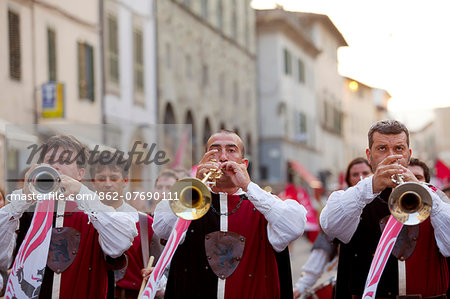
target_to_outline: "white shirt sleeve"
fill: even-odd
[[[443,256],[449,257],[450,255],[450,204],[445,202],[440,198],[436,192],[432,192],[429,188],[428,190],[432,197],[433,202],[432,211],[430,216],[432,225],[434,229],[434,231],[436,242]]]
[[[295,287],[299,293],[303,294],[306,290],[311,288],[317,281],[320,276],[321,276],[326,265],[328,263],[329,255],[322,249],[317,248],[312,251],[310,256],[308,260],[302,268],[303,272],[302,275],[295,284]]]
[[[21,199],[20,198],[22,195],[22,190],[17,190],[10,194],[6,198],[11,202],[0,209],[0,269],[5,271],[11,266],[12,258],[12,254],[16,244],[16,238],[17,236],[16,231],[19,227],[19,220],[25,210],[33,204],[33,202]],[[14,196],[18,197],[16,200]]]
[[[99,242],[102,249],[105,254],[113,258],[117,258],[121,255],[131,246],[134,239],[137,235],[137,231],[134,212],[116,212],[114,208],[103,204],[99,199],[96,194],[83,185],[80,190],[79,194],[84,195],[85,200],[78,200],[77,203],[80,209],[84,211],[84,213],[88,215],[90,221],[99,234]]]
[[[268,222],[267,228],[269,241],[274,249],[278,252],[281,252],[288,244],[302,235],[304,231],[306,223],[306,209],[295,200],[282,200],[263,190],[256,184],[252,182],[248,185],[246,195],[258,211],[260,211],[265,217]]]
[[[326,205],[322,211],[320,217],[320,223],[325,234],[331,238],[337,238],[347,244],[351,239],[359,224],[361,215],[364,207],[374,199],[379,194],[374,194],[372,190],[372,176],[362,180],[356,185],[344,191],[342,190],[336,191],[331,194]]]
[[[372,193],[372,177],[368,177],[353,187],[348,188],[346,191],[336,191],[331,194],[325,207],[322,211],[320,218],[320,223],[322,228],[327,235],[332,238],[337,238],[346,243],[350,241],[358,226],[362,212],[364,207],[374,199],[378,195]],[[445,256],[450,256],[450,230],[447,228],[450,227],[450,204],[441,200],[437,193],[428,189],[432,197],[433,202],[433,206],[431,214],[431,222],[433,226],[436,241],[441,253]]]
[[[170,207],[168,200],[163,200],[158,203],[155,209],[153,219],[154,219],[152,227],[155,234],[162,239],[168,240],[174,226],[178,218],[173,212]]]

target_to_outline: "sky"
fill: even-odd
[[[338,49],[339,70],[340,74],[352,78],[370,86],[383,89],[389,92],[392,97],[389,104],[389,110],[393,117],[403,122],[412,130],[418,130],[432,120],[433,108],[450,106],[450,36],[450,2],[446,0],[282,0],[252,0],[253,8],[273,8],[275,1],[287,10],[311,12],[328,15],[350,46]]]

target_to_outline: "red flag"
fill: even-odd
[[[435,169],[436,167],[436,177],[441,180],[444,181],[449,180],[450,178],[450,170],[442,161],[438,159],[436,162]]]
[[[295,200],[305,207],[307,211],[307,221],[305,229],[307,233],[308,238],[312,243],[319,232],[320,228],[318,221],[318,216],[317,212],[313,206],[309,195],[306,189],[299,187],[296,188],[294,184],[289,183],[285,185],[285,190],[278,195],[282,200],[291,199]]]
[[[171,169],[178,168],[183,166],[183,161],[186,150],[186,147],[188,143],[188,138],[190,134],[190,132],[189,130],[185,130],[176,153],[174,159],[173,163],[170,166]]]

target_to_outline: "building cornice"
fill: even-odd
[[[276,32],[280,31],[290,38],[292,40],[300,47],[313,57],[315,57],[321,52],[315,45],[306,33],[302,28],[298,21],[285,11],[278,9],[272,10],[256,10],[256,20],[257,32]]]
[[[58,14],[66,19],[71,20],[71,21],[87,28],[91,30],[98,31],[99,27],[97,23],[88,22],[61,8],[47,3],[42,1],[37,0],[33,0],[32,2],[40,7],[48,10]]]
[[[296,14],[301,17],[302,22],[303,22],[308,25],[309,25],[317,21],[321,22],[322,24],[332,32],[337,39],[339,43],[339,46],[348,46],[348,45],[344,37],[332,21],[327,15],[313,13],[297,12],[290,12]]]

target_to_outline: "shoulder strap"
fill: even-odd
[[[148,223],[148,219],[146,214],[138,211],[139,217],[140,236],[141,242],[142,256],[143,258],[144,268],[146,268],[150,257],[149,252]]]

